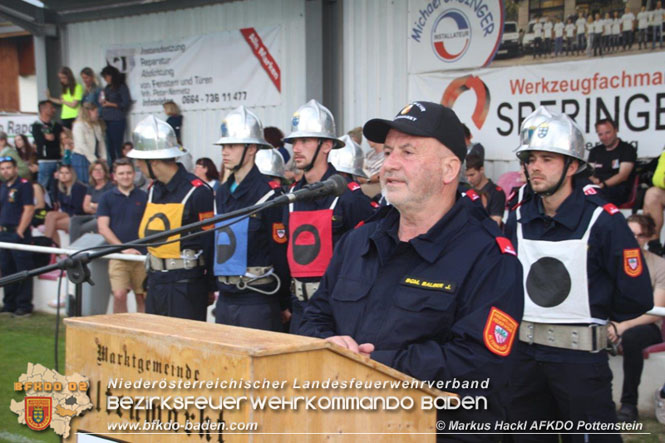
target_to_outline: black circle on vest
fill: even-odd
[[[550,257],[543,257],[532,264],[527,277],[526,284],[527,293],[533,302],[541,307],[550,308],[559,305],[567,298],[570,293],[571,287],[571,279],[568,271],[560,260]]]
[[[321,249],[321,242],[319,233],[315,226],[308,224],[297,227],[293,233],[292,248],[294,261],[299,264],[304,266],[309,264],[317,258]],[[304,232],[308,232],[312,234],[315,241],[313,245],[297,245],[296,242],[299,236]]]
[[[216,264],[223,264],[232,257],[236,250],[237,244],[236,237],[230,226],[226,226],[218,231],[218,237],[216,247]],[[229,237],[229,244],[227,245],[219,243],[219,239],[224,232]]]
[[[145,226],[144,231],[144,238],[154,234],[161,233],[165,231],[170,230],[170,223],[167,217],[164,213],[156,213],[151,217],[150,217]],[[149,229],[149,227],[155,219],[161,220],[164,226],[164,229]]]

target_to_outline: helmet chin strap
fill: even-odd
[[[313,157],[312,158],[311,162],[306,166],[303,169],[304,172],[309,172],[313,167],[320,151],[320,149],[324,141],[325,140],[320,138],[318,142],[316,150]]]
[[[248,148],[250,145],[245,143],[241,157],[239,161],[235,166],[231,168],[231,172],[235,173],[236,172],[242,167]]]
[[[524,162],[524,171],[527,181],[531,187],[535,194],[545,197],[552,195],[559,190],[565,180],[568,169],[572,163],[573,158],[566,156],[561,176],[557,183],[555,185],[544,191],[539,192],[534,190],[530,183],[530,179],[526,165]]]
[[[156,177],[152,168],[150,159],[146,159],[145,162],[149,173],[149,177],[153,180],[156,180]]]

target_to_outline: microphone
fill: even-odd
[[[347,182],[340,174],[335,174],[326,180],[305,185],[303,188],[294,192],[285,194],[273,200],[273,201],[277,201],[281,199],[286,199],[286,202],[291,203],[296,201],[309,200],[325,197],[330,195],[341,196],[347,188]]]

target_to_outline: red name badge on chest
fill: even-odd
[[[333,209],[328,209],[313,211],[296,211],[289,214],[289,235],[287,253],[287,258],[292,277],[319,277],[323,276],[332,256],[333,249],[332,240],[332,225]]]

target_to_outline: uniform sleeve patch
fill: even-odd
[[[496,241],[500,249],[502,254],[509,254],[515,256],[517,255],[516,251],[512,243],[508,238],[504,237],[496,237]]]
[[[631,277],[637,277],[641,275],[643,270],[641,251],[637,248],[632,249],[624,249],[623,254],[623,258],[624,270],[625,274]]]
[[[511,316],[497,308],[492,307],[488,316],[483,333],[483,338],[486,348],[497,355],[504,357],[509,355],[518,329],[518,322],[514,320]]]
[[[620,212],[620,210],[615,205],[611,203],[608,203],[603,206],[603,209],[611,215],[615,215],[615,214]]]
[[[585,195],[594,195],[598,194],[598,186],[591,184],[584,186],[583,191]]]
[[[268,183],[271,188],[275,190],[280,188],[281,187],[281,183],[280,182],[276,180],[271,180],[273,181],[269,181]]]
[[[204,184],[201,180],[197,178],[192,180],[191,183],[194,187],[199,187],[204,185]]]
[[[272,233],[273,241],[279,244],[284,244],[287,240],[286,229],[284,223],[272,223]]]
[[[213,211],[209,211],[207,212],[200,212],[199,215],[199,221],[202,221],[206,219],[211,218],[215,215]],[[203,225],[202,230],[210,230],[214,228],[214,224],[209,224],[211,225],[204,226]]]
[[[350,182],[349,182],[347,186],[351,191],[355,191],[361,189],[360,185],[356,182],[352,182],[354,181]]]
[[[470,190],[465,191],[465,195],[471,199],[473,201],[477,200],[481,197],[472,189],[468,189]]]

